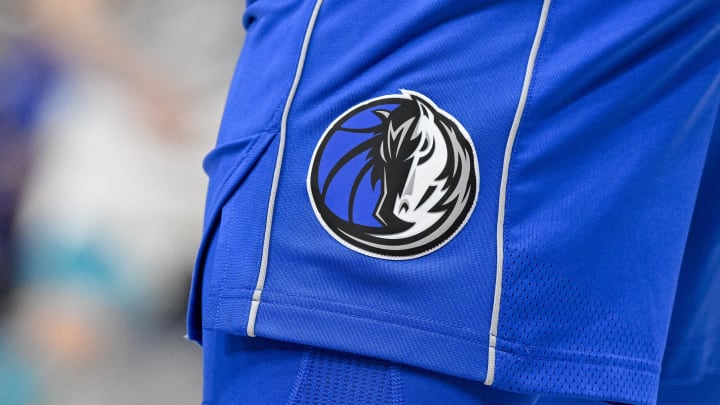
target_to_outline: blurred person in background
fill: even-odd
[[[0,324],[11,306],[19,270],[19,246],[16,226],[22,196],[27,184],[33,159],[32,148],[42,105],[56,79],[58,67],[56,62],[42,43],[25,38],[7,35],[0,32],[0,254]],[[20,359],[3,343],[4,331],[0,328],[0,403],[22,403],[34,400],[34,376],[25,370],[26,364]]]
[[[210,65],[213,55],[235,55],[243,37],[227,34],[240,31],[226,10],[238,7],[233,1],[217,0],[212,8],[180,0],[160,4],[146,1],[64,0],[0,1],[0,175],[2,286],[18,285],[17,297],[2,326],[5,338],[0,347],[0,403],[33,403],[40,395],[43,403],[134,403],[139,397],[148,402],[173,403],[199,393],[195,361],[185,361],[193,347],[186,345],[177,329],[162,330],[182,319],[184,294],[195,247],[205,181],[198,168],[201,153],[208,149],[221,108],[232,59]],[[11,386],[26,388],[10,397]],[[16,384],[24,374],[26,384]]]
[[[0,37],[0,106],[0,314],[4,313],[8,304],[12,288],[15,284],[17,276],[17,238],[15,228],[21,196],[27,182],[32,160],[32,146],[33,136],[37,129],[38,115],[44,100],[57,75],[57,63],[42,44],[28,39],[16,38],[5,35]]]
[[[21,194],[29,180],[33,161],[33,139],[36,132],[53,132],[54,128],[42,128],[44,106],[47,111],[48,98],[52,99],[52,84],[58,80],[73,81],[73,73],[89,69],[110,77],[123,87],[130,102],[152,130],[147,133],[163,137],[168,141],[181,135],[184,130],[180,98],[163,76],[154,70],[141,54],[132,48],[113,26],[106,0],[65,0],[57,1],[31,0],[24,2],[16,2],[3,6],[21,21],[20,28],[0,31],[0,162],[0,270],[0,288],[8,292],[16,279],[18,248],[15,227],[20,209]],[[7,300],[9,294],[3,294],[3,300]]]
[[[35,27],[35,34],[51,45],[66,63],[75,67],[86,65],[110,75],[127,89],[132,100],[139,108],[140,112],[156,130],[155,134],[168,136],[177,136],[185,130],[182,126],[185,118],[180,95],[168,76],[158,71],[153,62],[134,46],[119,32],[113,20],[112,12],[116,2],[105,0],[28,0],[23,3],[26,15]]]

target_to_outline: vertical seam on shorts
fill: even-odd
[[[488,358],[488,367],[485,381],[485,385],[492,385],[494,381],[495,367],[495,350],[499,318],[502,287],[502,275],[504,260],[504,225],[507,183],[511,157],[514,144],[527,101],[535,65],[545,28],[550,6],[552,0],[544,0],[541,11],[535,35],[526,67],[522,89],[512,125],[509,133],[504,155],[503,168],[500,187],[499,198],[497,228],[497,257],[496,278],[491,323],[489,335]]]
[[[272,226],[274,208],[283,158],[286,134],[287,130],[287,122],[290,110],[303,70],[310,40],[317,18],[323,0],[317,0],[307,26],[292,86],[285,104],[281,121],[280,136],[278,149],[268,205],[261,262],[256,285],[252,298],[248,319],[246,332],[248,336],[255,337],[255,324],[262,293],[264,286],[267,269],[270,239]]]
[[[389,366],[390,381],[391,393],[391,404],[396,405],[404,405],[404,400],[403,383],[401,371],[402,365],[398,364],[393,364]]]
[[[297,373],[293,387],[289,397],[288,396],[287,404],[290,405],[294,404],[298,398],[300,391],[305,385],[305,377],[306,371],[313,356],[314,352],[309,348],[305,348],[301,361],[298,373]]]

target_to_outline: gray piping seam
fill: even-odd
[[[485,385],[493,385],[495,372],[495,350],[497,339],[502,287],[502,276],[504,257],[504,228],[506,193],[511,156],[515,140],[524,111],[527,100],[536,60],[548,16],[551,0],[544,0],[536,32],[527,64],[520,97],[505,149],[499,197],[497,228],[497,257],[496,278],[491,323],[489,335],[488,362]]]
[[[293,82],[285,104],[281,121],[281,125],[278,151],[268,205],[261,262],[256,285],[252,298],[246,331],[248,336],[255,337],[255,325],[259,306],[266,278],[271,233],[274,209],[282,163],[287,129],[287,122],[291,106],[300,81],[304,66],[310,40],[317,18],[323,0],[317,0],[306,30]]]

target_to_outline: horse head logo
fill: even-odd
[[[366,254],[393,259],[418,257],[435,250],[451,239],[463,226],[473,209],[477,196],[479,177],[475,152],[469,136],[462,126],[451,116],[439,108],[428,98],[417,92],[402,91],[402,94],[374,99],[354,107],[340,117],[326,132],[316,150],[308,181],[308,188],[317,216],[334,237],[347,246]],[[322,156],[341,143],[330,139],[343,135],[357,143],[334,164],[329,175],[321,179]],[[343,171],[351,173],[352,179],[348,202],[348,216],[332,205],[337,198],[331,190],[343,190],[334,183]],[[360,130],[348,126],[353,122],[370,121],[370,113],[375,117],[374,126]],[[358,212],[357,205],[369,212],[364,221],[355,220],[353,212]],[[346,168],[356,161],[364,166],[356,172]],[[359,188],[365,183],[364,199],[358,199]],[[360,143],[355,136],[345,134],[365,134]]]

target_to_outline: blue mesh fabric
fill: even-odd
[[[345,404],[382,404],[393,405],[402,403],[402,388],[398,365],[392,365],[388,362],[337,352],[313,349],[308,349],[305,353],[292,395],[288,403],[293,405],[314,404],[340,405]]]

